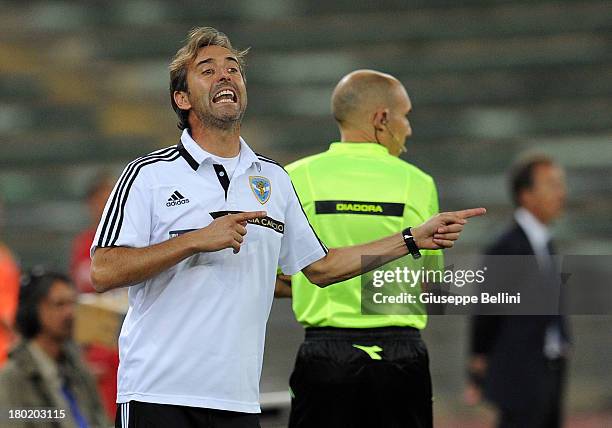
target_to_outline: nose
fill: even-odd
[[[557,191],[560,198],[565,199],[567,196],[567,188],[566,183],[562,181],[559,185]]]
[[[231,80],[231,76],[229,72],[226,68],[223,68],[220,74],[220,81],[229,81]]]
[[[67,303],[64,308],[64,312],[63,314],[66,319],[74,319],[76,311],[76,302],[70,302],[72,303]]]

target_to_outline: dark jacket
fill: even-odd
[[[546,357],[544,352],[546,329],[553,324],[559,328],[563,341],[569,342],[564,316],[552,315],[482,315],[473,317],[471,328],[471,354],[484,354],[488,361],[488,367],[483,386],[485,398],[505,408],[519,410],[526,407],[537,399],[540,393],[545,387],[543,373],[550,362]],[[486,251],[486,255],[501,256],[532,256],[534,252],[524,231],[518,224],[514,223]],[[535,283],[534,278],[542,278],[533,273],[538,268],[535,258],[520,258],[525,261],[520,269],[514,269],[510,276],[512,280],[521,283],[523,294],[532,293],[532,297],[547,297],[542,289],[543,283]],[[524,266],[530,262],[531,266]]]
[[[41,368],[33,354],[28,342],[21,342],[10,354],[8,363],[0,370],[0,406],[5,414],[9,410],[43,408],[60,410],[57,398],[62,392],[52,390],[43,377]],[[96,428],[110,426],[99,398],[94,380],[83,363],[77,349],[74,345],[69,345],[64,348],[62,367],[61,371],[78,403],[80,411],[87,421],[89,427]],[[12,428],[73,428],[77,426],[73,419],[69,408],[65,409],[66,417],[62,419],[11,419],[7,424]],[[1,426],[7,422],[2,414]]]

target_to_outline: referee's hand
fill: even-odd
[[[474,208],[459,211],[440,213],[432,217],[418,227],[412,228],[412,232],[417,246],[421,249],[441,249],[453,247],[454,241],[458,240],[461,232],[470,217],[481,216],[486,213],[486,208]]]
[[[199,251],[204,252],[212,252],[221,250],[227,248],[233,248],[234,253],[238,253],[247,231],[246,226],[248,220],[266,217],[267,213],[264,211],[255,211],[251,212],[245,212],[225,215],[214,220],[207,226],[196,232],[202,235],[199,238]]]

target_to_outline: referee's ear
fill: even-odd
[[[373,120],[373,125],[375,129],[379,132],[383,132],[384,131],[387,124],[388,109],[384,108],[386,109],[379,109],[374,113]]]
[[[188,110],[192,107],[187,95],[188,94],[184,91],[174,91],[173,94],[173,98],[177,106],[182,110]]]

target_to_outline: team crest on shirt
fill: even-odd
[[[265,177],[259,176],[250,176],[249,179],[250,187],[257,199],[261,204],[265,204],[269,200],[271,192],[271,184],[269,179]]]

